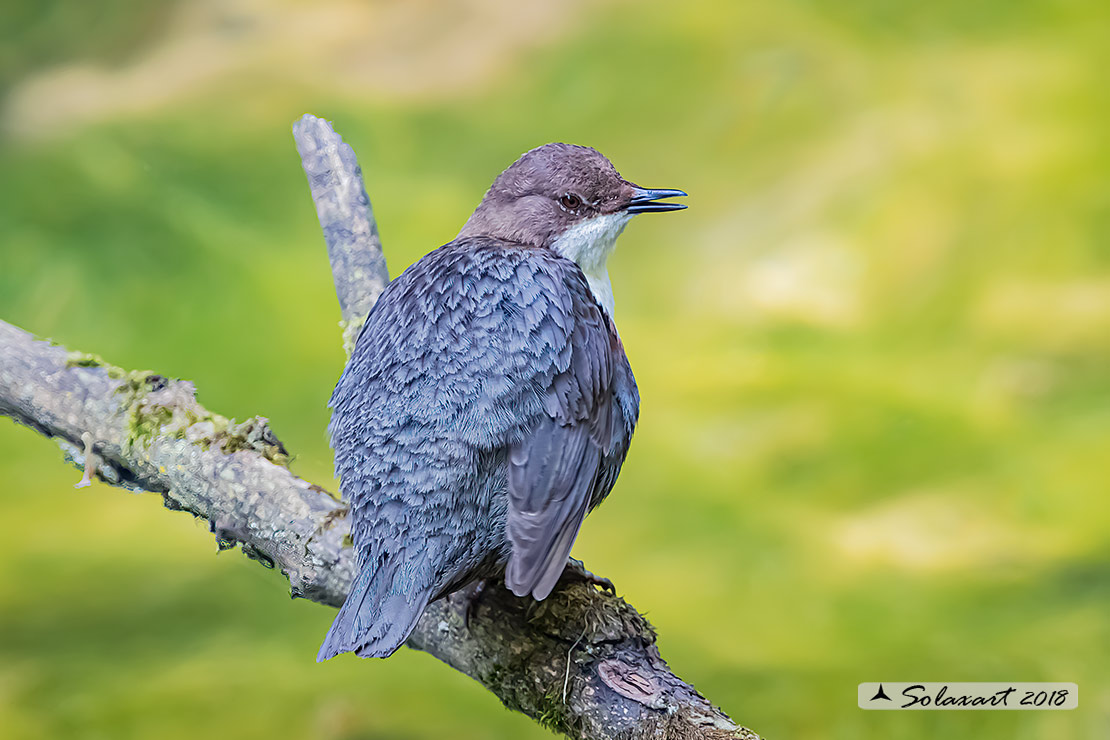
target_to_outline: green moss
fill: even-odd
[[[290,456],[284,446],[270,428],[266,419],[256,416],[236,425],[233,419],[229,421],[220,417],[224,429],[213,436],[213,440],[223,452],[228,454],[242,450],[249,450],[259,453],[268,460],[280,465],[287,466],[290,460]]]
[[[162,427],[173,419],[173,408],[145,403],[147,394],[164,387],[166,379],[147,370],[126,372],[122,375],[123,382],[114,392],[125,396],[121,404],[127,411],[127,433],[124,440],[124,448],[129,451],[138,446],[147,446],[161,433]]]
[[[125,377],[126,373],[123,369],[105,362],[99,355],[75,351],[67,353],[66,368],[84,367],[85,368],[100,368],[104,369],[110,378],[117,379]]]
[[[66,364],[66,368],[79,367],[99,367],[105,364],[103,360],[98,355],[74,351],[67,353]]]
[[[245,450],[253,450],[275,464],[288,465],[290,457],[284,446],[271,430],[266,419],[259,417],[252,417],[241,423],[207,411],[193,401],[191,386],[147,371],[136,371],[123,374],[123,381],[115,392],[124,396],[122,404],[127,410],[128,430],[124,448],[131,450],[137,445],[148,445],[158,436],[180,439],[188,438],[195,444],[206,450],[215,448],[227,454]],[[165,391],[169,394],[163,399],[152,400],[149,394]],[[197,424],[208,424],[208,429],[196,429]]]
[[[508,652],[505,663],[492,666],[480,680],[497,695],[508,709],[525,713],[550,730],[573,737],[580,736],[580,724],[569,711],[563,695],[563,685],[561,680],[544,690],[525,677],[531,675],[536,655],[530,651]]]
[[[366,320],[367,316],[362,316],[354,318],[341,320],[338,322],[341,330],[342,338],[342,343],[345,354],[349,359],[351,355],[360,332]]]
[[[568,728],[570,723],[565,704],[562,700],[562,695],[550,692],[542,696],[534,716],[537,722],[555,732],[571,735]]]
[[[126,371],[122,378],[124,382],[114,392],[127,396],[129,400],[134,400],[151,391],[164,387],[165,379],[149,370]]]
[[[536,721],[551,731],[571,737],[581,737],[582,720],[570,713],[563,694],[562,685],[540,696],[533,716]]]
[[[166,407],[155,407],[148,411],[142,411],[137,408],[133,408],[129,417],[128,436],[125,443],[131,448],[140,443],[148,445],[159,435],[164,425],[168,424],[173,418],[173,410]]]
[[[539,629],[573,640],[581,635],[590,640],[618,640],[630,634],[640,635],[652,642],[657,638],[654,629],[648,621],[621,598],[599,592],[590,584],[575,582],[560,587],[547,599],[537,604],[529,619]]]

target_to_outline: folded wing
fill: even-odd
[[[513,593],[542,599],[549,595],[563,570],[582,521],[589,509],[609,492],[624,455],[627,435],[616,434],[616,403],[614,399],[613,366],[624,357],[614,357],[614,352],[624,353],[609,331],[608,320],[589,295],[573,289],[568,296],[573,327],[569,334],[570,363],[553,377],[543,392],[545,415],[523,440],[509,450],[507,531],[513,550],[506,569],[506,583]]]

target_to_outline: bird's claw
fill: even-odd
[[[610,579],[598,576],[586,569],[582,561],[572,558],[568,558],[568,562],[563,574],[566,577],[593,585],[601,588],[610,594],[615,596],[617,592],[614,584]]]
[[[477,614],[477,610],[480,599],[489,584],[486,579],[480,579],[454,593],[452,598],[456,597],[463,602],[462,618],[464,627],[469,631],[471,619]]]

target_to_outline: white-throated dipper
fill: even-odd
[[[605,263],[620,233],[635,214],[683,209],[683,205],[661,201],[686,194],[679,190],[642,188],[623,179],[606,157],[592,148],[555,143],[530,150],[499,175],[455,239],[425,256],[387,286],[370,313],[329,403],[334,413],[329,427],[342,494],[349,504],[358,575],[319,651],[318,661],[349,651],[368,658],[389,656],[408,638],[428,603],[479,579],[502,574],[514,594],[544,600],[561,575],[584,516],[609,493],[622,466],[638,415],[639,393],[613,319],[613,297]]]

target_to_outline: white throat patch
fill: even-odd
[[[583,272],[595,298],[612,319],[614,308],[614,300],[606,265],[607,258],[614,248],[616,240],[634,214],[623,212],[601,215],[583,221],[571,227],[553,243],[553,249],[560,255],[577,263]]]

